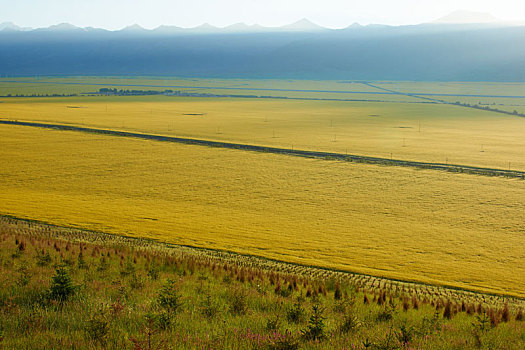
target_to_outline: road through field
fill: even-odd
[[[421,162],[382,158],[348,154],[280,148],[236,143],[223,142],[191,138],[186,138],[122,131],[107,129],[101,129],[82,127],[60,124],[54,124],[30,122],[7,120],[0,120],[0,124],[14,125],[81,132],[142,139],[167,142],[172,142],[205,146],[269,153],[290,155],[292,156],[322,158],[334,159],[346,161],[393,166],[398,166],[466,173],[488,176],[500,176],[525,179],[525,171],[518,171],[489,168],[452,164]]]

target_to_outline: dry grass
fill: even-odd
[[[460,287],[481,291],[525,296],[523,225],[525,217],[525,189],[522,181],[409,169],[304,159],[276,155],[153,142],[10,126],[0,126],[0,158],[5,166],[0,169],[0,213],[113,233],[153,238],[163,241],[246,253],[287,261],[366,273],[380,276]]]

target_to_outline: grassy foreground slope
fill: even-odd
[[[189,349],[391,349],[522,349],[525,345],[525,327],[523,311],[518,304],[494,303],[492,298],[480,295],[475,299],[445,290],[430,293],[408,286],[381,283],[367,287],[338,278],[337,274],[315,275],[294,272],[285,264],[222,253],[161,244],[141,239],[131,239],[92,232],[81,231],[0,217],[0,347],[8,349]]]
[[[401,279],[418,281],[523,297],[525,289],[523,230],[525,189],[522,181],[409,169],[294,158],[283,156],[100,136],[2,125],[0,156],[7,165],[0,170],[2,199],[0,213],[54,223],[181,244],[234,251],[309,265],[321,266]]]

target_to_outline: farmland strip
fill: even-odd
[[[59,130],[68,131],[73,131],[114,136],[124,137],[166,142],[170,142],[213,147],[279,154],[309,158],[319,158],[331,160],[338,160],[351,162],[392,166],[414,167],[415,168],[437,170],[487,176],[499,176],[513,178],[525,179],[525,171],[506,170],[493,168],[487,168],[464,165],[436,163],[422,162],[347,154],[318,151],[311,151],[245,144],[226,142],[158,135],[114,130],[83,127],[59,124],[53,124],[12,120],[0,120],[0,124],[11,125],[25,126]]]

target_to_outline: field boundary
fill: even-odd
[[[224,263],[233,264],[243,268],[255,268],[287,275],[298,275],[325,282],[332,280],[351,284],[363,292],[373,294],[380,290],[385,290],[396,294],[415,293],[421,296],[430,296],[437,299],[461,300],[465,298],[480,304],[502,307],[505,303],[514,308],[525,307],[525,298],[510,294],[488,292],[442,284],[433,284],[409,280],[404,280],[371,275],[344,270],[340,270],[311,265],[306,265],[258,256],[230,251],[164,242],[153,239],[115,234],[74,227],[61,226],[41,221],[0,214],[0,233],[9,233],[17,235],[57,238],[65,241],[114,246],[131,245],[135,250],[154,251],[171,256],[180,256],[199,260],[212,261],[220,264]]]
[[[495,176],[511,178],[525,179],[525,171],[478,167],[465,165],[423,162],[394,159],[328,152],[318,151],[312,151],[265,146],[208,140],[203,139],[187,138],[123,131],[108,129],[102,129],[60,124],[54,124],[34,122],[2,119],[0,124],[9,125],[25,126],[66,131],[71,131],[139,139],[195,145],[239,150],[286,155],[308,158],[319,158],[329,160],[335,160],[376,165],[409,167],[422,169],[437,170],[451,172],[493,177]]]

